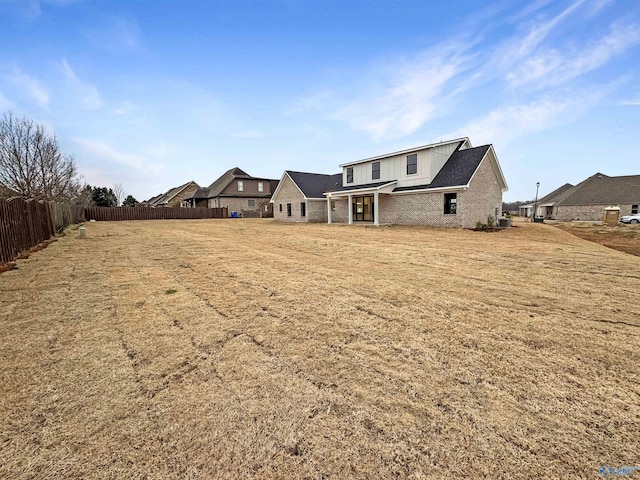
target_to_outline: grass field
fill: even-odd
[[[615,226],[601,225],[586,222],[566,223],[557,223],[556,226],[581,238],[595,242],[611,248],[638,256],[640,256],[640,225],[624,224],[619,224]]]
[[[207,220],[89,223],[84,241],[74,230],[0,276],[0,478],[596,478],[600,468],[640,465],[640,257],[605,248],[544,224],[525,224],[497,233],[403,227],[374,228],[320,225],[284,225],[261,220]]]

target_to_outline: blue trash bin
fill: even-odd
[[[232,211],[231,214],[231,218],[238,218],[238,214],[237,211]]]

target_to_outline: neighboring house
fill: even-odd
[[[433,226],[473,228],[478,221],[486,223],[489,216],[496,218],[501,214],[502,193],[508,189],[492,144],[473,148],[467,137],[418,147],[343,164],[341,185],[329,188],[324,192],[328,223],[338,222],[355,223],[425,225]],[[280,205],[280,199],[277,195],[272,201]]]
[[[244,217],[269,217],[273,215],[269,200],[279,181],[265,178],[252,177],[239,168],[235,167],[227,171],[207,188],[194,191],[186,201],[187,207],[206,206],[210,208],[227,207],[230,216],[234,211]]]
[[[536,216],[538,217],[542,216],[548,219],[555,219],[557,215],[557,204],[573,192],[574,186],[568,183],[567,183],[541,198],[536,202],[519,206],[519,215],[523,217],[531,217],[533,209],[536,208],[537,211]]]
[[[302,222],[328,222],[327,200],[324,193],[342,187],[342,173],[331,175],[289,171],[285,171],[272,197],[274,219],[279,221]],[[347,216],[343,214],[343,221],[346,221]],[[333,212],[334,220],[338,214]]]
[[[538,201],[536,212],[538,216],[561,221],[603,221],[605,209],[609,207],[620,207],[620,216],[638,213],[640,202],[640,175],[622,176],[611,177],[600,173],[596,173],[582,182],[574,186],[566,184]],[[530,217],[534,204],[521,206],[521,213]]]
[[[171,189],[165,193],[153,197],[146,201],[141,203],[142,206],[157,207],[179,207],[184,206],[183,202],[187,198],[191,197],[199,188],[199,186],[195,181],[191,181],[180,186]]]

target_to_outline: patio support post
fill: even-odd
[[[379,226],[379,192],[377,191],[375,192],[374,193],[374,224],[375,226]]]
[[[327,212],[328,224],[332,224],[332,216],[331,201],[331,197],[329,196],[327,196]]]
[[[352,198],[352,194],[348,195],[348,224],[351,225],[353,224],[353,213]]]

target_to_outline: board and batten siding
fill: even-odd
[[[353,186],[388,181],[398,180],[398,187],[406,186],[423,185],[431,182],[458,146],[458,142],[437,145],[421,150],[392,156],[343,167],[343,186]],[[417,173],[408,176],[406,172],[406,163],[407,155],[417,154]],[[372,166],[373,162],[380,162],[380,179],[372,179]],[[347,171],[348,167],[353,167],[353,183],[347,183]]]

